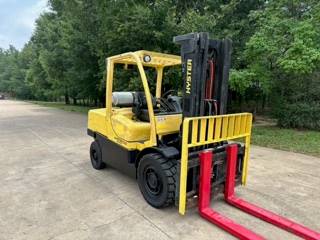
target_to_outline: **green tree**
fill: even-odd
[[[27,85],[25,79],[26,70],[28,66],[28,62],[24,55],[17,50],[17,49],[12,46],[7,50],[0,49],[0,92],[9,92],[12,96],[27,99],[31,98],[31,93],[30,89]]]

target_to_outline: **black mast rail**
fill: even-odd
[[[182,73],[184,82],[183,87],[183,117],[189,117],[202,116],[222,114],[226,113],[227,100],[228,96],[228,82],[231,57],[231,40],[227,39],[223,40],[215,40],[209,39],[209,34],[202,32],[200,33],[193,33],[174,37],[174,42],[181,45]]]

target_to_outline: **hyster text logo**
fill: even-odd
[[[192,77],[191,79],[192,69],[192,61],[193,60],[189,59],[187,61],[187,71],[186,86],[186,92],[187,94],[191,94],[191,85]]]

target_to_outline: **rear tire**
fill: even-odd
[[[93,168],[97,170],[101,170],[101,169],[105,168],[106,165],[105,164],[102,160],[102,152],[99,144],[96,140],[92,142],[90,148],[90,157]]]
[[[160,154],[156,153],[150,153],[143,156],[139,163],[137,174],[138,176],[138,182],[140,190],[145,200],[152,206],[156,208],[160,208],[165,207],[173,203],[175,198],[176,178],[176,164],[173,160],[169,160],[164,157]]]

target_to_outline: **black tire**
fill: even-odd
[[[90,157],[93,168],[99,170],[104,169],[106,165],[105,164],[102,160],[102,152],[99,143],[97,141],[93,141],[91,144],[90,149]]]
[[[139,163],[138,170],[138,182],[140,190],[145,200],[152,206],[156,208],[160,208],[168,206],[174,202],[175,195],[176,181],[176,163],[163,157],[161,154],[155,153],[150,153],[143,156]]]

